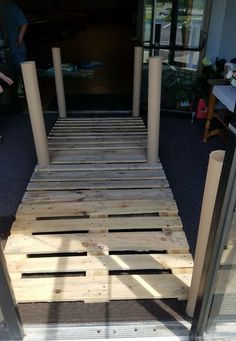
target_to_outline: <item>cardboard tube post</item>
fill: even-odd
[[[23,77],[27,101],[33,134],[39,167],[43,167],[49,165],[50,161],[49,160],[49,155],[47,141],[45,126],[41,101],[36,70],[35,62],[33,61],[21,63]]]
[[[158,162],[159,156],[159,140],[160,118],[161,92],[162,67],[162,57],[149,57],[148,86],[148,126],[147,149],[147,159],[149,163],[154,163]]]
[[[61,64],[61,55],[60,48],[54,47],[52,50],[53,63],[55,75],[55,81],[57,98],[59,117],[62,118],[66,118],[67,116],[65,100],[65,94],[64,89],[63,76]]]
[[[135,47],[134,50],[134,67],[133,86],[133,98],[132,113],[134,117],[138,117],[140,114],[140,110],[141,90],[142,73],[143,55],[143,48],[141,47]]]
[[[197,299],[201,276],[208,240],[214,208],[221,173],[224,157],[224,151],[219,150],[211,152],[209,159],[208,168],[206,178],[200,218],[198,235],[195,254],[194,262],[194,266],[191,284],[188,301],[186,309],[188,315],[193,316]]]

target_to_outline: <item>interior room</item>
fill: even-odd
[[[7,16],[0,13],[0,79],[0,139],[0,242],[0,282],[4,295],[0,293],[0,340],[87,340],[112,338],[140,339],[165,337],[170,340],[212,340],[226,336],[230,325],[232,335],[236,336],[235,323],[235,197],[234,186],[235,146],[236,48],[230,40],[236,30],[235,22],[236,4],[234,0],[58,0],[11,1],[21,11],[28,22],[24,38],[27,54],[19,72],[15,72],[11,57],[11,48],[5,43],[10,37],[4,38]],[[211,171],[211,160],[217,151],[216,170]],[[9,1],[0,0],[0,11]]]
[[[68,100],[69,109],[80,110],[79,106],[73,103],[73,95],[80,95],[81,109],[90,109],[82,106],[91,103],[88,96],[95,95],[91,98],[105,97],[102,102],[106,102],[105,95],[112,99],[114,95],[119,95],[120,100],[124,102],[125,109],[131,106],[132,80],[133,49],[137,41],[137,23],[138,1],[134,0],[128,2],[118,1],[79,1],[60,2],[46,1],[40,1],[36,3],[28,2],[22,3],[28,15],[30,23],[26,39],[28,46],[28,58],[36,61],[38,68],[42,70],[40,77],[40,83],[43,90],[42,96],[45,102],[45,109],[55,109],[55,93],[48,91],[47,86],[53,87],[53,80],[49,80],[50,74],[46,72],[52,67],[52,59],[51,50],[52,46],[60,47],[62,52],[62,60],[64,64],[73,64],[79,71],[65,78],[65,85],[66,91],[72,103]]]

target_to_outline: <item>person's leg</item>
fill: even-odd
[[[21,66],[20,64],[26,60],[26,53],[25,49],[17,48],[15,48],[11,50],[11,57],[15,72],[15,84],[16,94],[19,98],[20,97],[23,95],[24,95],[23,83],[22,79]]]

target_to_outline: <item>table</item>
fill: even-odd
[[[208,82],[211,86],[211,91],[209,97],[208,104],[207,119],[205,124],[204,135],[203,139],[205,143],[208,139],[208,138],[215,135],[224,136],[227,134],[227,130],[229,122],[233,112],[235,112],[236,100],[236,87],[230,86],[232,85],[227,85],[223,79],[217,80],[209,80]],[[212,120],[215,118],[220,122],[220,128],[212,128]]]

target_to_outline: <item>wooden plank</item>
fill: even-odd
[[[137,120],[133,120],[132,118],[128,120],[109,120],[111,119],[102,120],[98,119],[94,120],[86,120],[82,119],[70,121],[65,121],[57,120],[55,124],[55,126],[62,126],[81,125],[125,125],[123,126],[130,125],[144,125],[144,123],[141,119]]]
[[[170,297],[168,298],[187,299],[191,282],[192,274],[166,275],[133,275],[125,277],[121,276],[111,276],[111,291],[110,295],[111,299],[138,299],[142,298],[144,299],[165,298]]]
[[[65,130],[74,129],[79,129],[83,128],[90,129],[97,128],[106,129],[110,128],[111,129],[120,129],[124,128],[125,129],[129,128],[136,129],[146,129],[146,127],[143,122],[133,123],[134,122],[121,123],[117,122],[113,123],[106,122],[104,123],[100,122],[90,123],[84,123],[80,122],[82,123],[61,124],[55,124],[53,128],[54,129],[67,129]]]
[[[142,118],[138,117],[115,117],[112,116],[108,117],[86,117],[80,118],[74,117],[68,117],[64,119],[62,118],[58,118],[57,122],[60,123],[66,123],[70,124],[70,123],[89,122],[107,122],[111,123],[116,122],[122,122],[120,123],[127,122],[143,122]]]
[[[48,146],[49,150],[72,150],[70,149],[76,150],[74,149],[81,150],[86,150],[90,149],[94,150],[98,150],[102,149],[111,150],[115,149],[116,150],[121,149],[119,150],[129,149],[133,149],[146,148],[146,142],[144,143],[134,144],[124,144],[126,143],[120,144],[98,144],[98,143],[86,145],[87,144],[65,144],[63,143],[59,144],[49,143]]]
[[[107,120],[105,121],[99,121],[101,120],[92,121],[88,120],[90,121],[69,121],[65,122],[57,121],[54,126],[64,126],[68,127],[73,126],[109,126],[130,126],[128,125],[135,126],[144,126],[144,122],[141,120],[136,120],[116,121]]]
[[[145,189],[150,188],[165,188],[169,187],[167,180],[161,179],[153,179],[149,180],[121,180],[99,181],[91,180],[87,182],[82,180],[80,181],[69,181],[65,182],[61,181],[49,182],[30,182],[27,188],[28,191],[43,190],[48,190],[46,191],[55,190],[74,190],[91,189],[96,190],[103,189],[132,189],[132,188],[136,189],[145,188]]]
[[[116,136],[91,136],[93,135],[82,137],[84,136],[77,135],[75,136],[48,136],[48,139],[49,143],[60,143],[67,144],[76,143],[87,144],[87,145],[99,143],[106,144],[123,144],[128,143],[132,144],[137,143],[143,143],[147,141],[147,140],[146,136],[138,136],[134,135],[128,136],[123,136],[125,137],[120,136],[114,137]]]
[[[84,147],[88,146],[89,147],[96,146],[97,144],[101,146],[115,146],[121,147],[127,145],[131,147],[137,144],[146,144],[147,140],[146,137],[142,137],[138,138],[136,136],[132,136],[131,138],[124,139],[126,138],[120,138],[112,139],[111,137],[105,138],[104,137],[100,138],[80,138],[82,137],[77,138],[76,136],[67,138],[65,137],[50,137],[49,135],[48,140],[48,144],[51,145],[61,145],[65,146],[69,145],[74,145]]]
[[[130,276],[126,275],[116,276],[100,276],[91,278],[81,277],[52,278],[34,279],[23,279],[13,282],[14,286],[14,292],[18,303],[35,302],[77,301],[89,299],[103,298],[108,300],[127,299],[150,299],[173,298],[187,299],[191,280],[191,274],[182,274],[178,275],[164,274],[159,275],[134,275]]]
[[[75,129],[57,129],[53,128],[50,132],[50,136],[55,135],[60,135],[64,136],[69,135],[69,136],[78,135],[83,135],[88,134],[92,135],[97,134],[102,134],[106,135],[106,134],[110,135],[119,134],[130,134],[128,133],[135,134],[140,135],[140,134],[145,136],[146,134],[146,129],[131,129],[133,128],[127,129],[106,129],[108,130],[97,128],[89,129],[85,128]]]
[[[35,203],[66,202],[70,202],[74,201],[76,202],[102,200],[127,200],[150,199],[159,199],[164,200],[173,199],[172,191],[168,188],[151,189],[131,189],[121,190],[117,189],[95,190],[90,189],[88,190],[78,190],[50,191],[41,191],[39,190],[26,192],[22,200],[23,203]]]
[[[48,171],[69,171],[96,170],[124,170],[153,169],[162,169],[162,166],[160,162],[159,162],[155,164],[150,164],[145,162],[135,163],[127,163],[123,162],[125,163],[101,163],[79,164],[63,164],[53,165],[53,164],[46,166],[42,168],[42,167],[35,166],[35,171],[41,172]]]
[[[96,171],[97,170],[92,171],[68,172],[34,172],[32,176],[30,181],[35,181],[40,182],[47,181],[75,181],[79,180],[88,181],[99,180],[103,181],[110,180],[134,180],[157,179],[166,179],[165,174],[163,170],[154,170],[149,170],[126,170],[120,171],[108,170],[100,171],[102,170]]]
[[[54,127],[50,130],[56,132],[56,131],[60,132],[60,131],[64,132],[77,131],[82,131],[82,130],[91,132],[96,131],[102,131],[106,132],[115,131],[125,131],[123,132],[132,131],[145,131],[147,130],[145,126],[143,125],[116,125],[118,124],[110,125],[112,124],[106,125],[101,125],[95,124],[93,125],[86,125],[82,126],[78,125],[77,126],[73,125],[69,126],[60,126],[54,125]]]
[[[134,152],[131,148],[130,150],[114,151],[110,151],[102,150],[98,153],[94,151],[89,150],[85,151],[80,151],[80,154],[76,151],[51,151],[50,154],[52,164],[59,163],[81,163],[79,162],[90,163],[100,162],[102,163],[107,162],[111,163],[118,162],[146,162],[146,149],[138,149]]]
[[[140,252],[147,251],[162,251],[167,250],[169,251],[178,249],[180,252],[184,253],[188,252],[188,244],[185,235],[183,231],[169,231],[162,232],[164,231],[134,232],[130,231],[127,233],[123,232],[103,233],[95,233],[89,234],[85,233],[65,234],[39,235],[23,235],[19,234],[10,236],[5,249],[5,254],[24,254],[61,253],[99,251],[136,251]]]
[[[167,231],[174,230],[172,231],[182,230],[182,223],[180,217],[176,216],[172,217],[172,216],[161,217],[157,216],[143,216],[139,217],[124,217],[102,218],[73,219],[45,220],[39,220],[35,221],[29,220],[16,220],[13,224],[11,231],[13,234],[20,233],[24,234],[41,233],[64,232],[73,231],[77,232],[81,231],[93,231],[95,232],[101,230],[102,228],[110,231],[119,230],[142,230],[161,229]]]
[[[88,120],[70,121],[56,121],[55,126],[62,126],[81,125],[120,125],[124,126],[131,125],[144,125],[144,122],[141,120],[134,120],[130,119],[132,120],[114,120],[116,121],[108,120]]]
[[[24,255],[8,255],[7,258],[8,270],[12,272],[19,272],[23,274],[50,273],[63,273],[68,272],[68,273],[101,269],[112,271],[125,270],[151,270],[176,269],[188,269],[193,267],[193,262],[191,254],[141,254],[139,255],[121,255],[99,256],[95,256],[51,257],[28,258]]]
[[[147,200],[123,200],[83,202],[73,203],[75,202],[61,202],[55,203],[35,204],[20,204],[16,215],[18,219],[22,216],[22,219],[29,217],[46,217],[81,216],[85,217],[87,216],[96,218],[97,217],[105,217],[111,215],[144,214],[150,213],[149,214],[165,212],[168,215],[177,215],[178,211],[176,204],[174,200]]]
[[[80,136],[84,138],[87,137],[92,136],[91,138],[103,136],[113,137],[114,135],[114,138],[118,137],[118,138],[122,137],[125,138],[127,137],[128,138],[131,136],[139,136],[144,137],[148,134],[144,131],[129,131],[125,132],[121,131],[114,131],[105,133],[101,131],[96,132],[92,132],[82,131],[80,133],[78,132],[55,132],[51,131],[49,134],[49,136],[61,137],[65,136],[66,137],[71,137]]]
[[[125,150],[125,149],[121,151],[120,150],[116,151],[105,151],[101,150],[99,153],[99,159],[103,157],[113,157],[116,155],[125,157],[127,154],[127,156],[134,155],[138,157],[143,156],[145,153],[146,155],[146,148],[139,148],[139,150],[135,151],[135,154],[133,150]],[[94,156],[98,154],[98,153],[90,150],[86,150],[86,151],[81,150],[80,152],[71,150],[72,151],[65,151],[67,152],[61,151],[63,152],[57,151],[49,153],[52,155],[61,155],[62,157],[67,155],[68,156],[75,156],[79,154],[79,156],[80,158],[88,156],[96,157]]]

